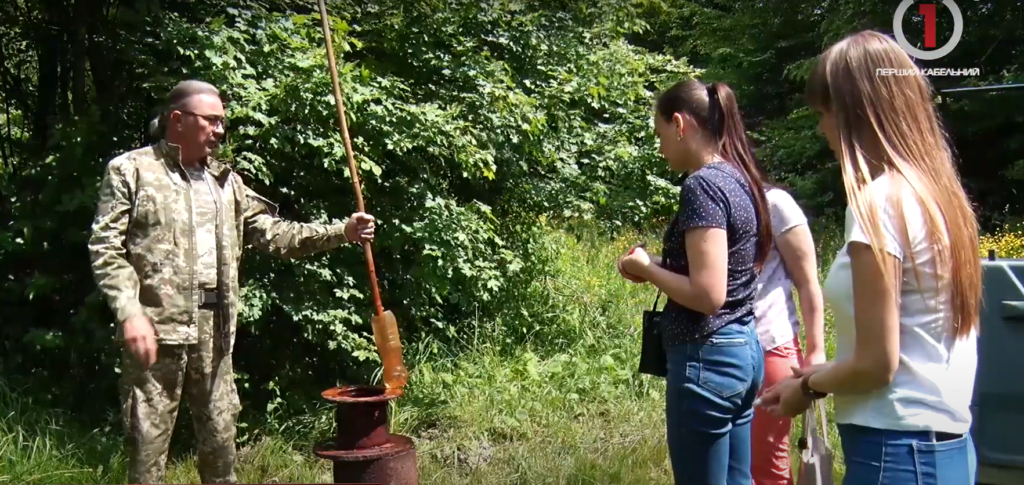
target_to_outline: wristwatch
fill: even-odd
[[[800,383],[802,394],[806,397],[810,398],[813,400],[821,399],[827,396],[827,393],[816,391],[810,388],[809,384],[810,374],[809,374],[802,377]]]

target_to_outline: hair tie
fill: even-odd
[[[708,112],[707,114],[709,127],[716,138],[720,137],[724,129],[724,114],[714,83],[706,85],[706,89],[708,96]]]

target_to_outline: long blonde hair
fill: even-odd
[[[840,162],[847,198],[855,216],[865,229],[875,256],[890,286],[895,279],[892,266],[883,263],[884,238],[876,204],[886,201],[872,201],[868,186],[873,175],[887,174],[893,185],[890,195],[898,225],[906,242],[910,239],[899,200],[894,195],[909,186],[920,204],[927,225],[928,239],[934,249],[935,272],[940,285],[951,287],[952,320],[950,331],[959,341],[978,328],[982,289],[977,218],[961,184],[952,153],[932,101],[932,88],[927,79],[918,75],[879,76],[877,69],[917,70],[910,57],[889,37],[873,31],[863,31],[847,37],[832,46],[821,55],[808,80],[807,100],[815,109],[834,115],[838,137]]]

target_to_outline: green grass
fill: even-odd
[[[554,298],[549,311],[556,315],[557,332],[540,332],[536,335],[560,335],[566,344],[537,340],[510,353],[496,329],[465,336],[472,343],[470,352],[446,359],[433,359],[412,369],[408,394],[397,402],[392,411],[393,430],[417,437],[420,480],[421,484],[672,484],[665,440],[663,381],[635,374],[639,345],[640,312],[651,305],[655,292],[651,287],[629,284],[618,277],[613,262],[636,237],[610,241],[593,236],[581,240],[553,231],[551,243],[557,250],[557,277],[536,283]],[[77,429],[67,417],[34,407],[30,400],[0,385],[0,483],[122,483],[125,479],[120,429],[114,426],[88,432]],[[290,440],[285,436],[325,436],[333,433],[329,411],[289,423],[239,450],[238,471],[241,483],[330,483],[329,465],[311,456],[311,442]],[[167,482],[198,483],[194,457],[185,456],[169,463]],[[837,240],[831,235],[824,238],[820,254],[832,255]],[[841,476],[842,462],[830,419],[830,441],[837,454],[837,476]],[[191,423],[179,418],[178,430]],[[820,262],[824,269],[831,258]]]

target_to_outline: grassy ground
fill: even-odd
[[[665,443],[663,381],[635,374],[639,343],[640,311],[651,304],[655,293],[650,287],[629,284],[618,278],[612,262],[635,238],[626,238],[611,242],[595,237],[578,240],[561,233],[552,234],[560,250],[557,279],[539,282],[561,302],[556,306],[576,343],[553,350],[544,344],[525,349],[511,357],[499,354],[493,336],[474,335],[474,350],[461,356],[418,366],[410,378],[417,386],[393,408],[393,430],[411,434],[418,439],[420,482],[424,484],[668,484],[672,482]],[[119,428],[111,427],[90,432],[74,429],[69,419],[37,408],[10,390],[0,386],[0,483],[122,483],[125,478]],[[291,425],[301,432],[275,432],[240,450],[238,470],[241,483],[331,483],[329,466],[311,455],[309,442],[288,440],[282,436],[330,434],[331,415],[324,413]],[[170,463],[167,480],[172,483],[199,483],[193,457],[187,457]],[[834,239],[826,237],[820,254],[832,255]],[[830,423],[830,441],[837,452],[834,426]],[[841,476],[841,458],[837,456],[837,476]]]

